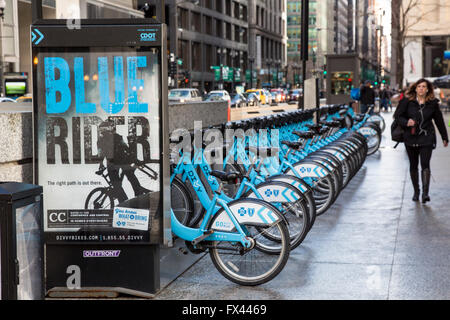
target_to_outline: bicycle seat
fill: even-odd
[[[100,169],[96,171],[95,174],[99,175],[103,175],[101,174],[107,169],[104,167],[100,168],[98,168]]]
[[[319,132],[322,127],[322,125],[318,124],[305,124],[306,128],[307,126],[308,128],[316,133],[320,133]]]
[[[303,144],[302,142],[294,142],[286,140],[281,141],[282,144],[284,144],[290,148],[296,150],[298,150],[302,148]]]
[[[310,131],[293,131],[293,134],[297,135],[300,138],[306,139],[310,139],[314,137],[314,132]]]
[[[221,180],[230,184],[234,184],[238,183],[238,179],[242,179],[242,174],[237,172],[230,172],[228,173],[223,171],[213,170],[209,174]]]
[[[335,120],[333,121],[321,121],[321,124],[325,125],[329,127],[340,127],[341,123],[340,121]]]
[[[323,126],[321,129],[320,127],[319,134],[323,134],[329,131],[331,128],[327,126]]]

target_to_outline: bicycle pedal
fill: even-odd
[[[215,231],[212,230],[208,230],[204,232],[203,235],[200,236],[191,241],[192,244],[195,245],[196,245],[205,239],[209,236]]]

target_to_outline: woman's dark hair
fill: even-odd
[[[425,98],[425,102],[430,101],[435,99],[433,86],[430,81],[427,80],[423,78],[417,81],[410,86],[406,93],[406,97],[407,96],[409,100],[415,100],[417,97],[416,89],[418,85],[422,83],[426,83],[428,91]]]

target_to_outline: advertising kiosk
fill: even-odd
[[[127,20],[100,20],[81,20],[78,28],[68,28],[65,20],[36,20],[31,27],[33,75],[34,167],[35,183],[43,187],[44,200],[43,205],[45,241],[45,266],[46,292],[48,296],[101,295],[112,296],[121,293],[150,297],[160,289],[160,244],[170,246],[172,239],[170,225],[170,195],[168,149],[168,131],[167,108],[167,83],[166,34],[166,26],[151,19]]]

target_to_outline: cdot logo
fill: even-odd
[[[143,41],[156,41],[156,33],[152,33],[142,32],[140,35],[140,40]]]

